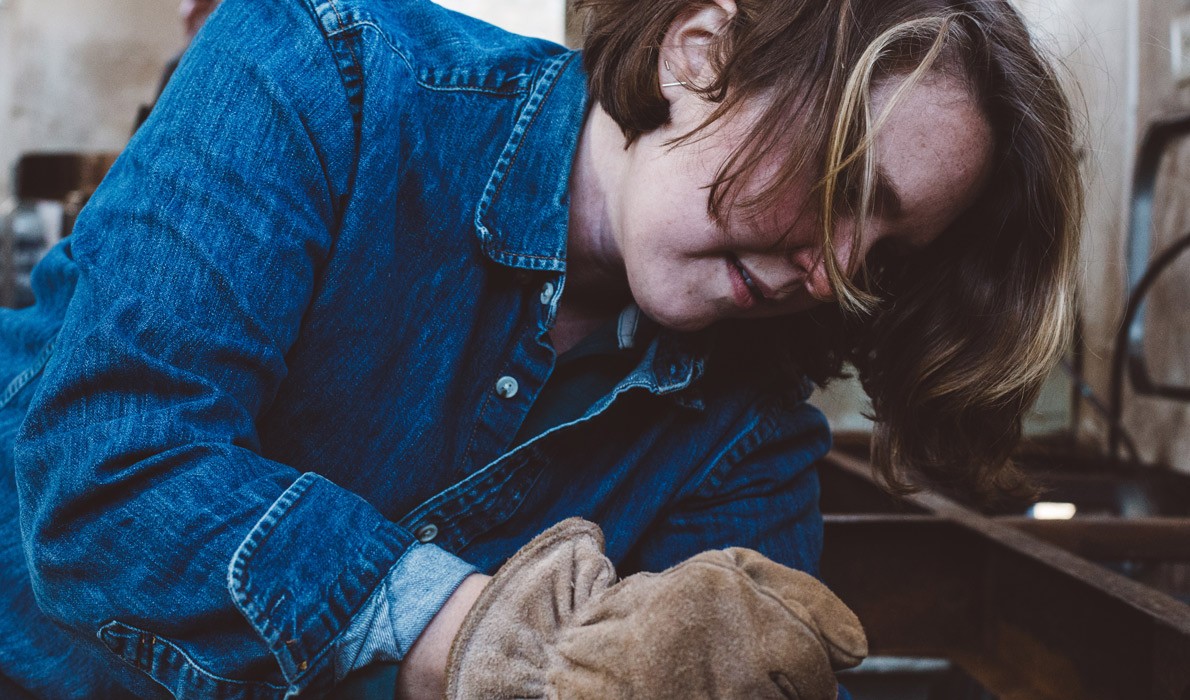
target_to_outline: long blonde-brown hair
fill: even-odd
[[[1071,107],[1054,71],[1007,0],[737,0],[737,10],[715,52],[715,77],[706,84],[689,86],[717,105],[704,124],[684,138],[694,138],[752,98],[763,96],[764,112],[709,186],[708,213],[719,218],[728,206],[758,213],[774,205],[806,172],[816,173],[824,262],[839,304],[780,321],[752,322],[732,330],[740,354],[777,353],[776,362],[825,384],[848,361],[856,368],[874,409],[873,464],[890,489],[912,490],[908,470],[965,487],[984,499],[1006,491],[1029,492],[1030,483],[1008,458],[1020,438],[1020,421],[1065,347],[1070,332],[1082,202]],[[992,178],[975,203],[926,250],[910,255],[889,246],[875,245],[854,280],[836,262],[833,233],[836,215],[849,209],[861,226],[872,206],[874,164],[871,143],[884,117],[911,86],[940,71],[962,78],[994,129]],[[619,123],[628,141],[667,122],[669,107],[658,86],[656,60],[666,29],[683,13],[709,3],[689,0],[585,0],[588,17],[584,56],[592,97]],[[736,196],[776,148],[789,155],[757,194],[744,199]],[[882,114],[872,114],[872,89],[892,77],[904,79]]]

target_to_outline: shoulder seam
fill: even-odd
[[[426,80],[423,71],[413,62],[408,51],[381,25],[366,15],[340,12],[340,0],[306,0],[328,42],[345,40],[344,36],[353,33],[358,37],[362,30],[372,30],[390,51],[403,62],[415,84],[424,89],[442,92],[464,92],[503,97],[513,97],[522,95],[528,90],[534,71],[528,69],[502,77],[492,85],[442,84]],[[355,70],[362,71],[362,64],[349,45]],[[351,79],[344,75],[345,82]],[[329,26],[333,17],[333,26]]]

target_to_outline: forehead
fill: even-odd
[[[870,105],[876,128],[870,153],[878,174],[878,199],[885,200],[891,192],[897,201],[895,216],[885,209],[881,212],[892,231],[912,245],[926,245],[975,200],[992,169],[993,131],[978,102],[961,78],[939,71],[925,75],[913,85],[906,84],[906,76],[894,76],[879,82],[871,88]],[[758,122],[772,105],[768,95],[759,95],[739,102],[733,111],[717,121],[685,147],[685,170],[696,174],[704,189],[726,170],[731,155],[756,147],[760,157],[718,213],[734,227],[760,232],[789,230],[793,226],[814,221],[820,203],[815,185],[821,175],[819,159],[792,170],[789,154],[799,152],[798,139],[806,139],[811,129],[792,128],[780,134],[762,133]],[[762,193],[763,206],[738,208],[734,205]],[[704,105],[698,119],[708,116],[714,106]],[[804,119],[825,118],[806,112]]]
[[[906,87],[904,79],[891,79],[875,87],[872,94],[873,115],[886,115],[873,137],[873,154],[876,166],[900,200],[900,225],[927,240],[938,233],[974,201],[988,176],[992,159],[993,133],[987,118],[963,80],[944,74],[931,74],[914,85]]]

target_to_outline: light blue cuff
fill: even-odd
[[[418,543],[411,546],[392,568],[350,623],[348,628],[336,643],[334,667],[337,681],[357,669],[374,662],[401,660],[435,615],[467,576],[478,571],[475,567],[435,545]]]

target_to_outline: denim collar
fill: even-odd
[[[569,51],[544,61],[488,182],[476,212],[476,227],[483,252],[493,261],[513,268],[564,273],[566,269],[570,168],[589,104],[580,51]],[[703,374],[707,350],[705,334],[688,335],[661,328],[651,343],[641,364],[649,370],[648,386],[660,394],[684,391]]]
[[[587,110],[586,75],[582,69],[581,52],[569,51],[547,59],[542,64],[484,191],[476,213],[476,227],[483,252],[496,263],[527,270],[565,272],[566,265],[570,169]]]

